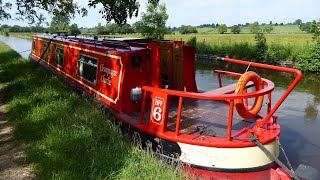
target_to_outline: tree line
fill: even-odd
[[[231,33],[235,34],[239,34],[241,31],[243,27],[248,27],[251,34],[256,34],[257,31],[261,31],[265,33],[270,33],[274,30],[274,26],[294,25],[298,25],[302,32],[303,31],[308,33],[312,33],[312,24],[317,21],[314,20],[310,22],[307,22],[303,23],[301,19],[298,19],[294,21],[295,22],[285,24],[283,23],[273,23],[271,20],[268,24],[266,23],[261,23],[261,24],[257,21],[253,23],[249,23],[234,25],[229,27],[225,24],[211,23],[213,24],[202,24],[198,26],[187,26],[183,25],[180,27],[175,27],[171,28],[172,32],[178,31],[182,34],[187,34],[198,33],[197,28],[214,28],[216,29],[218,33],[223,34],[227,33],[229,29]]]
[[[4,24],[0,26],[0,30],[2,30],[7,29],[9,33],[10,32],[32,32],[41,33],[46,31],[44,30],[48,29],[41,26],[23,26],[15,25],[11,26],[6,24]]]

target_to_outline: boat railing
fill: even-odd
[[[229,141],[231,140],[232,122],[233,118],[234,104],[234,99],[239,99],[256,98],[271,93],[274,88],[274,83],[266,79],[263,79],[263,82],[266,87],[261,90],[253,92],[249,92],[246,94],[239,95],[233,94],[219,94],[215,95],[200,93],[188,92],[173,90],[158,88],[147,86],[142,87],[143,93],[143,99],[142,108],[140,116],[140,124],[143,124],[144,113],[145,109],[147,96],[147,92],[155,94],[156,97],[158,93],[159,94],[172,97],[174,96],[179,97],[179,102],[177,111],[176,126],[175,134],[177,137],[180,133],[180,123],[183,103],[184,99],[190,98],[192,99],[207,100],[218,101],[222,101],[229,100],[229,115],[228,119],[227,140]],[[167,122],[168,114],[164,112],[162,122]],[[165,101],[164,107],[168,107],[168,101]],[[166,131],[166,125],[163,125],[163,130]]]
[[[231,134],[232,130],[232,126],[234,107],[234,103],[236,99],[243,99],[256,98],[267,95],[268,97],[268,112],[266,116],[261,119],[257,125],[259,128],[263,128],[279,107],[297,84],[300,80],[302,76],[300,70],[288,68],[275,66],[232,59],[224,58],[224,61],[238,64],[247,65],[254,67],[273,70],[283,72],[291,73],[296,75],[296,77],[289,87],[274,106],[275,107],[271,107],[271,93],[274,88],[274,84],[272,81],[262,78],[264,88],[260,90],[252,92],[248,92],[243,94],[208,94],[202,93],[188,92],[166,89],[159,88],[147,86],[142,87],[143,92],[142,107],[140,117],[140,124],[144,124],[144,113],[146,108],[146,104],[148,96],[157,97],[157,96],[166,98],[171,97],[178,97],[179,101],[177,109],[175,136],[179,136],[180,132],[181,114],[182,113],[183,101],[186,99],[211,100],[214,101],[228,101],[229,103],[228,123],[226,137],[227,142],[232,140]],[[168,113],[166,113],[169,109],[165,109],[163,114],[161,118],[163,123],[160,128],[160,132],[165,132],[167,129],[167,125]],[[222,87],[222,84],[220,74],[224,74],[230,76],[236,77],[240,77],[242,75],[234,72],[222,71],[214,71],[218,73],[219,81],[219,86]],[[166,108],[168,107],[168,101],[165,101],[163,107]],[[151,115],[157,109],[152,109],[153,105],[151,103]],[[157,103],[156,101],[152,100],[152,103]],[[149,122],[151,124],[151,117]]]
[[[296,69],[283,67],[258,63],[251,62],[233,59],[227,58],[220,58],[222,61],[231,63],[254,67],[264,69],[293,74],[296,76],[295,78],[283,94],[277,102],[267,115],[262,121],[259,127],[263,127],[267,122],[274,114],[278,109],[284,101],[292,91],[301,79],[302,78],[302,74],[300,70]]]

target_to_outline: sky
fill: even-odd
[[[260,23],[268,23],[271,21],[274,23],[286,23],[293,22],[297,19],[300,19],[304,22],[314,20],[320,20],[320,0],[160,0],[161,3],[165,3],[167,8],[167,13],[170,15],[166,25],[173,27],[178,27],[182,25],[191,25],[196,26],[202,24],[210,24],[214,23],[225,24],[229,26],[236,24],[252,23],[256,21]],[[84,17],[78,16],[70,22],[78,24],[78,27],[93,27],[100,23],[105,24],[106,22],[99,13],[99,7],[95,8],[97,9],[89,8],[88,16]],[[146,4],[147,0],[139,0],[140,4],[139,16],[136,18],[128,19],[128,23],[132,24],[140,19],[140,14],[145,11]],[[0,22],[2,24],[16,25],[24,26],[28,25],[27,22],[8,20],[10,21]],[[88,0],[73,0],[80,5],[86,7]],[[50,22],[51,17],[47,15],[47,21]],[[12,10],[10,11],[13,13],[16,11]]]

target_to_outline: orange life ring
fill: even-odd
[[[253,106],[249,108],[248,106],[244,104],[243,99],[235,99],[235,106],[240,116],[247,120],[248,119],[250,119],[256,117],[262,106],[264,96],[260,96],[258,97],[256,97],[254,102]],[[235,94],[239,94],[237,95],[243,94],[245,89],[248,82],[252,81],[256,89],[256,91],[263,89],[263,85],[261,77],[256,73],[251,71],[244,73],[239,79],[236,85],[235,90]]]

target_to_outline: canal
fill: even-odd
[[[285,101],[275,114],[278,118],[278,121],[281,125],[281,134],[280,141],[294,169],[296,169],[300,164],[304,164],[320,170],[320,117],[319,113],[320,109],[320,74],[310,74],[304,73],[302,79],[298,85]],[[206,90],[217,88],[217,76],[214,76],[213,69],[221,69],[243,73],[247,67],[234,67],[229,64],[212,65],[197,63],[196,74],[197,85],[199,89]],[[272,94],[273,103],[277,102],[277,101],[287,88],[294,77],[286,74],[269,71],[263,71],[251,68],[250,70],[256,71],[263,77],[271,80],[275,83],[276,87]],[[0,36],[0,40],[8,44],[11,48],[20,53],[22,57],[27,58],[30,51],[24,52],[31,48],[31,41],[29,40],[11,37]],[[234,83],[237,80],[230,78],[224,77],[222,81],[226,84]],[[284,155],[281,153],[280,157],[281,161],[287,164]]]

